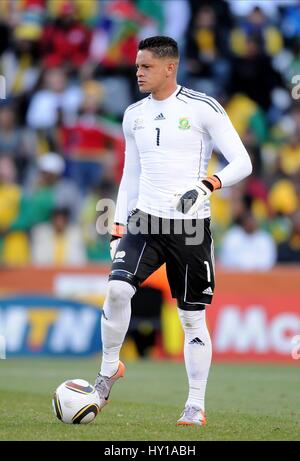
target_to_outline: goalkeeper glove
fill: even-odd
[[[203,179],[198,183],[185,189],[180,191],[175,194],[174,205],[177,211],[187,214],[192,215],[196,213],[203,204],[210,196],[214,190],[221,188],[221,182],[219,178],[215,175],[208,177]]]
[[[112,260],[114,259],[117,249],[118,246],[121,238],[124,234],[125,226],[121,224],[116,223],[115,222],[113,226],[112,233],[110,243],[110,255]]]

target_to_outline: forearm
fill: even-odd
[[[217,119],[213,118],[207,128],[213,142],[228,161],[228,165],[219,172],[215,172],[213,176],[203,178],[197,183],[183,191],[182,190],[175,194],[174,206],[180,212],[194,215],[198,210],[214,191],[223,187],[230,186],[238,182],[250,174],[252,170],[250,158],[243,144],[234,128],[226,115],[221,113]]]
[[[252,165],[249,156],[246,151],[246,154],[239,155],[235,158],[225,167],[220,171],[215,174],[220,179],[222,187],[231,186],[237,183],[252,173]]]
[[[127,224],[127,220],[130,213],[135,207],[137,202],[139,190],[139,184],[140,170],[141,170],[139,154],[131,128],[131,124],[128,117],[125,112],[123,123],[123,128],[125,139],[125,159],[123,173],[119,188],[114,219],[114,223],[118,225],[124,226]],[[120,236],[113,231],[112,235]]]
[[[215,146],[216,146],[228,162],[228,164],[220,172],[214,172],[221,182],[221,187],[232,186],[251,174],[252,170],[252,166],[250,158],[238,134],[229,119],[225,114],[213,115],[218,118],[212,120],[209,126],[209,133]]]
[[[118,193],[113,226],[111,230],[111,235],[110,252],[112,260],[114,259],[120,239],[124,234],[129,214],[136,205],[138,196],[138,181],[139,175],[137,175],[137,166],[132,165],[131,168],[127,165],[125,166]],[[130,176],[131,173],[134,176]]]
[[[139,187],[138,180],[135,176],[130,176],[130,172],[124,172],[122,178],[119,189],[118,194],[115,213],[114,222],[122,225],[126,225],[128,217],[130,213],[135,207],[137,202],[138,196]]]

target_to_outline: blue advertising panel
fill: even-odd
[[[102,311],[99,307],[72,300],[63,300],[52,297],[25,295],[27,296],[8,297],[0,300],[0,333],[2,344],[2,354],[6,353],[6,357],[17,355],[72,355],[81,356],[101,352],[101,339],[100,322]]]

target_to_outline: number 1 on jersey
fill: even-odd
[[[159,146],[160,144],[160,128],[155,128],[156,132],[157,132],[156,137],[156,145]]]

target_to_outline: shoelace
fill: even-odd
[[[106,380],[106,378],[100,375],[98,375],[96,380],[95,387],[99,394],[103,395],[107,394],[108,388],[107,384],[105,378]],[[106,398],[108,397],[103,397]]]

